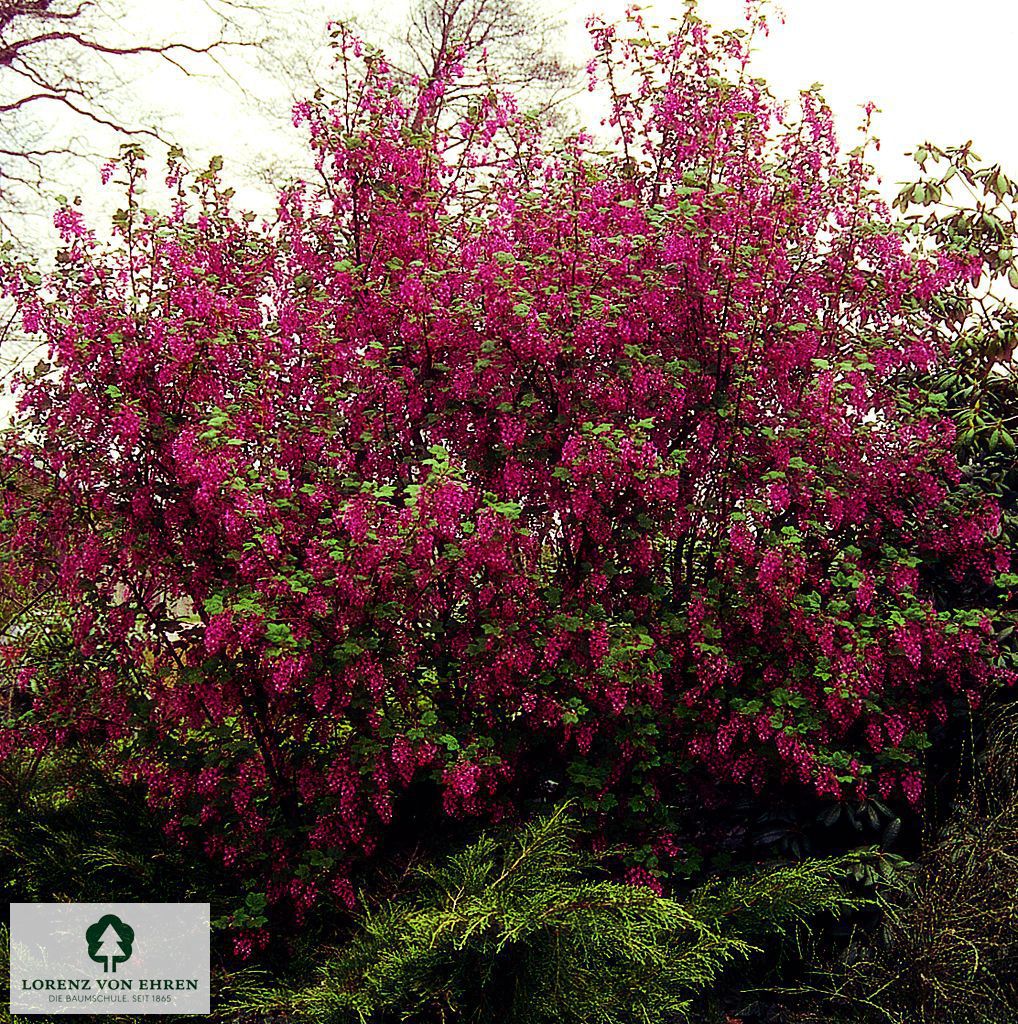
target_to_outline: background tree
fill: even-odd
[[[556,36],[564,27],[560,7],[527,0],[416,0],[409,9],[402,39],[408,61],[407,69],[426,83],[436,81],[449,63],[462,64],[464,72],[448,82],[440,100],[432,109],[432,116],[440,123],[465,112],[465,106],[490,90],[493,80],[501,88],[512,92],[523,106],[531,105],[538,116],[549,114],[577,85],[577,69],[570,67],[561,54]]]
[[[65,162],[86,159],[95,163],[116,148],[116,137],[161,139],[164,134],[137,109],[125,87],[153,60],[168,64],[187,76],[213,65],[226,74],[221,58],[232,47],[252,45],[257,20],[263,16],[259,5],[241,0],[199,0],[176,13],[190,16],[186,24],[199,27],[193,39],[180,29],[181,17],[169,39],[131,17],[131,8],[118,0],[0,0],[0,225],[12,228],[11,214],[66,177]]]
[[[453,142],[477,105],[495,94],[510,91],[533,118],[553,124],[561,136],[575,128],[576,113],[568,101],[583,87],[577,70],[562,54],[557,35],[564,26],[561,3],[541,4],[527,0],[415,0],[398,13],[388,8],[381,17],[362,6],[336,10],[326,4],[292,13],[300,28],[269,41],[265,50],[265,65],[296,107],[312,96],[343,104],[351,80],[339,42],[346,26],[366,38],[384,41],[385,59],[408,100],[430,83],[441,82],[442,92],[426,110],[422,107],[415,130],[438,128],[450,138],[444,149],[452,164],[463,141]],[[271,184],[317,173],[302,145],[287,148],[256,156],[259,180]],[[274,100],[258,102],[262,115],[284,135],[291,124]],[[343,15],[332,27],[330,39],[322,32],[328,16]],[[321,36],[323,46],[307,45]],[[508,122],[502,132],[513,129]]]
[[[1018,439],[1018,378],[1014,356],[1018,338],[1018,312],[1014,301],[1018,280],[1018,184],[999,165],[982,161],[969,142],[959,146],[939,146],[927,141],[912,153],[920,172],[915,181],[902,188],[893,205],[901,212],[905,230],[916,239],[918,247],[950,253],[968,264],[971,270],[935,300],[922,315],[926,331],[934,330],[942,355],[930,373],[901,373],[896,381],[903,403],[922,415],[948,415],[954,427],[954,444],[965,488],[993,499],[1001,511],[1000,532],[1010,547],[1018,541],[1018,470],[1015,456]],[[972,765],[972,754],[983,745],[985,716],[961,704],[931,754],[931,767],[938,782],[930,794],[939,797],[935,818],[950,810],[954,798],[965,791]],[[996,587],[971,579],[964,583],[933,563],[925,571],[941,607],[994,606],[998,642],[1014,666],[1014,632],[1018,614],[1018,576],[1008,573],[998,578]],[[1007,690],[998,697],[1008,703],[1014,699]]]

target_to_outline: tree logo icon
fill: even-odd
[[[127,961],[133,953],[134,930],[115,915],[107,914],[86,929],[85,936],[88,946],[88,955],[93,961],[103,964],[104,973],[110,972],[115,973],[117,964]]]

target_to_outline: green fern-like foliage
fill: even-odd
[[[9,771],[20,768],[26,780],[19,795],[9,786],[0,786],[0,887],[9,901],[39,901],[178,900],[218,898],[209,870],[166,841],[139,794],[111,782],[85,752],[74,750],[31,758],[8,759],[4,767]]]
[[[857,905],[840,884],[848,864],[822,860],[712,883],[682,902],[660,897],[647,888],[620,884],[597,877],[595,860],[577,843],[576,825],[565,808],[531,823],[506,840],[487,835],[439,865],[417,870],[411,894],[366,913],[353,940],[331,953],[312,984],[287,990],[255,975],[237,979],[228,1015],[282,1014],[288,1019],[379,1024],[394,1020],[528,1024],[618,1024],[685,1021],[730,966],[755,953],[757,938],[803,925],[820,911],[840,912]]]

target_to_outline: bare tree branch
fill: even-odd
[[[59,162],[90,156],[72,140],[73,128],[65,129],[63,142],[53,138],[54,116],[42,114],[42,106],[54,105],[64,112],[60,124],[90,126],[91,146],[111,145],[114,137],[147,137],[168,142],[159,126],[140,122],[125,100],[125,84],[142,72],[145,61],[158,60],[186,76],[199,75],[210,67],[218,74],[230,74],[219,56],[233,48],[258,46],[251,30],[252,14],[263,20],[263,8],[254,0],[195,0],[196,9],[214,15],[213,30],[204,38],[131,38],[120,26],[127,9],[126,0],[0,0],[0,224],[6,225],[11,214],[31,205],[33,195],[42,193]],[[100,133],[110,133],[107,142],[101,142]]]

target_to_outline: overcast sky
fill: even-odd
[[[794,100],[799,90],[820,81],[833,108],[842,139],[849,147],[856,143],[861,106],[871,99],[881,110],[874,124],[883,144],[875,160],[890,194],[895,182],[911,176],[913,164],[902,154],[924,139],[947,145],[973,139],[978,154],[1018,173],[1018,135],[1015,131],[1013,70],[1018,42],[1018,5],[998,0],[969,0],[962,6],[945,0],[783,0],[784,25],[773,15],[771,36],[760,41],[756,67],[778,96]],[[131,89],[131,100],[167,124],[199,162],[218,152],[226,156],[226,175],[247,178],[252,167],[299,143],[299,135],[278,124],[272,126],[210,67],[210,77],[185,79],[169,68],[149,70]],[[300,86],[299,55],[311,53],[313,39],[323,38],[326,18],[350,16],[368,22],[379,35],[398,27],[406,7],[404,0],[377,0],[371,6],[324,0],[262,0],[275,17],[273,31],[294,59],[289,64],[290,84],[243,67],[238,58],[228,61],[248,95],[285,112],[289,108],[288,85]],[[203,26],[198,0],[129,0],[136,24],[166,37],[200,36]],[[565,0],[563,45],[566,55],[582,65],[590,55],[584,21],[593,11],[619,20],[627,5],[625,0]],[[701,13],[716,27],[741,25],[745,0],[701,0]],[[680,3],[641,4],[646,20],[663,22],[682,9]]]
[[[818,0],[784,0],[785,25],[775,24],[769,38],[761,44],[757,67],[778,94],[789,96],[817,81],[822,82],[844,138],[851,140],[861,105],[872,99],[882,111],[875,124],[882,143],[877,169],[891,182],[911,175],[914,165],[901,154],[925,139],[944,145],[973,140],[979,156],[1018,171],[1018,135],[1016,131],[1014,74],[1018,33],[1018,5],[1003,0]],[[741,0],[703,0],[702,9],[709,18],[731,23],[739,16]]]
[[[947,145],[974,140],[977,154],[1018,174],[1018,135],[1015,131],[1013,71],[1018,40],[1018,5],[998,0],[967,0],[963,7],[941,0],[783,0],[784,24],[772,15],[772,34],[759,42],[755,69],[780,97],[794,101],[799,89],[822,82],[845,146],[855,146],[862,105],[871,100],[881,109],[874,124],[883,146],[875,158],[887,195],[894,195],[896,182],[912,177],[913,163],[902,154],[924,139]],[[386,31],[398,31],[408,0],[377,0],[369,5],[338,0],[259,0],[270,14],[270,32],[284,65],[271,74],[247,64],[242,51],[224,55],[224,63],[236,77],[233,84],[212,64],[205,65],[206,74],[186,78],[170,67],[144,63],[119,96],[121,105],[170,132],[199,164],[218,152],[226,158],[225,178],[238,189],[240,202],[266,210],[271,204],[271,189],[250,187],[258,167],[273,162],[285,170],[301,144],[301,136],[282,119],[270,120],[265,108],[288,114],[292,89],[314,88],[300,66],[324,37],[327,18],[354,17],[384,46]],[[130,15],[115,27],[126,38],[203,40],[216,28],[200,0],[124,0]],[[557,0],[566,22],[561,38],[564,54],[582,66],[590,55],[584,21],[591,12],[621,20],[627,0]],[[99,189],[97,168],[77,168],[69,182],[54,181],[54,192],[83,195],[89,212],[111,211],[114,196]],[[718,28],[743,24],[744,0],[700,0],[701,14]],[[648,22],[666,23],[683,5],[665,1],[640,5]],[[94,146],[115,151],[117,139],[94,139]],[[52,128],[58,137],[64,126],[58,119]],[[595,116],[585,103],[585,116]]]
[[[878,169],[889,182],[911,174],[912,163],[901,155],[924,138],[947,145],[973,138],[979,155],[1018,170],[1018,135],[1016,131],[1014,71],[1018,45],[1018,5],[999,0],[894,0],[784,0],[785,24],[774,24],[770,37],[761,41],[757,67],[778,95],[794,98],[799,89],[821,81],[836,115],[843,139],[854,146],[861,105],[872,99],[881,110],[876,126],[882,141]],[[592,11],[620,18],[627,4],[621,0],[582,1],[564,6],[569,28],[563,38],[567,54],[582,63],[589,55],[584,21]],[[185,114],[188,134],[214,148],[224,135],[210,116],[214,108],[197,105]],[[741,24],[744,0],[701,0],[701,11],[716,27]],[[397,24],[406,5],[382,0],[370,6],[377,15]],[[649,20],[663,20],[681,7],[678,3],[641,4]],[[311,13],[318,1],[296,5]],[[291,0],[273,0],[284,10]],[[349,4],[343,13],[357,12],[359,7]],[[152,0],[134,0],[147,7]]]

